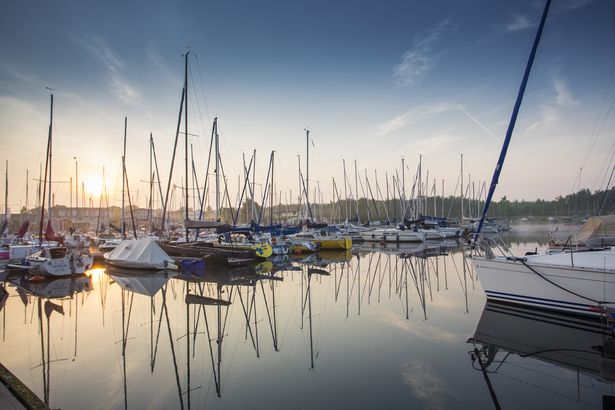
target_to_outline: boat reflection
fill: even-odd
[[[575,401],[586,403],[587,397],[596,397],[596,391],[603,394],[612,394],[615,385],[613,375],[601,371],[601,363],[609,359],[604,348],[606,342],[612,338],[613,332],[610,324],[604,321],[563,314],[537,310],[518,305],[487,302],[473,337],[467,341],[473,344],[473,349],[470,353],[472,364],[475,369],[482,372],[496,409],[500,406],[497,395],[497,391],[492,383],[499,376],[518,381]],[[572,387],[564,395],[561,390],[550,390],[549,383],[565,386],[568,382]],[[555,366],[540,367],[539,377],[534,370],[536,361],[546,362]],[[572,376],[568,377],[557,368],[565,368],[572,371]],[[592,394],[584,394],[590,389]],[[515,377],[511,377],[509,373],[514,373]]]
[[[167,282],[170,278],[177,275],[177,271],[165,270],[154,271],[150,270],[122,269],[109,266],[106,267],[105,273],[124,290],[146,296],[153,297]]]
[[[51,348],[52,342],[51,329],[55,327],[51,326],[52,317],[65,317],[65,303],[68,302],[68,316],[74,316],[74,340],[73,361],[77,357],[78,343],[78,325],[79,295],[83,295],[80,300],[83,301],[83,296],[93,289],[91,277],[85,276],[68,277],[38,281],[33,281],[25,277],[9,277],[6,283],[15,288],[25,308],[32,306],[36,311],[36,316],[38,320],[38,332],[40,336],[41,363],[31,369],[41,368],[42,372],[43,400],[46,405],[50,405],[51,375],[51,363],[70,360],[66,358],[60,358],[56,349]],[[56,353],[56,357],[52,357],[52,351]],[[58,343],[54,340],[53,344]]]

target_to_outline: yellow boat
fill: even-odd
[[[318,245],[320,250],[350,250],[352,247],[352,240],[349,236],[345,236],[337,234],[330,234],[325,230],[319,231],[313,230],[315,231],[307,231],[296,234],[294,238],[311,241]]]

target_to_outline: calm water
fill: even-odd
[[[494,398],[505,408],[601,408],[602,394],[614,394],[613,384],[601,381],[595,371],[598,356],[568,357],[565,353],[544,358],[509,352],[505,347],[531,350],[536,338],[571,341],[589,345],[596,344],[591,333],[569,333],[512,315],[485,308],[485,296],[471,266],[456,247],[430,257],[407,256],[416,249],[386,250],[362,246],[347,254],[330,253],[302,260],[266,262],[249,269],[173,277],[154,275],[133,278],[95,268],[88,278],[59,280],[22,289],[8,282],[4,285],[10,296],[2,312],[1,362],[53,408],[73,409],[142,408],[354,408],[493,408]],[[510,238],[517,252],[544,246],[544,236],[534,236],[521,240]],[[493,390],[492,395],[478,361],[470,355],[476,347]],[[495,341],[501,346],[497,351],[482,345]]]

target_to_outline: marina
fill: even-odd
[[[78,3],[39,8],[14,3],[0,20],[0,48],[7,56],[0,69],[0,152],[5,155],[0,222],[0,409],[280,408],[322,409],[615,408],[615,144],[614,140],[615,64],[612,51],[613,3],[559,0],[513,2],[505,7],[482,1],[470,6],[448,0],[436,4],[393,0],[378,7],[369,4],[271,3],[235,5],[187,1],[183,5],[127,3],[122,10],[111,4],[93,8]]]

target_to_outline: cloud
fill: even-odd
[[[23,67],[18,68],[12,65],[7,64],[3,63],[5,64],[0,64],[0,71],[6,73],[15,78],[24,82],[32,83],[37,79],[36,75],[29,73],[24,71]]]
[[[72,38],[99,59],[108,71],[109,86],[111,93],[128,105],[137,105],[140,101],[140,94],[131,84],[126,78],[125,73],[125,64],[115,53],[111,48],[106,45],[102,39],[98,37],[94,37],[90,39],[86,39],[78,36],[73,36]]]
[[[147,56],[154,65],[156,67],[162,72],[175,82],[179,82],[180,81],[174,72],[169,68],[160,55],[157,50],[155,46],[150,44],[145,50]]]
[[[574,98],[569,88],[567,83],[560,77],[556,75],[553,81],[556,94],[555,102],[557,106],[563,107],[577,105],[578,103]]]
[[[404,127],[404,126],[413,121],[429,119],[446,112],[455,111],[460,109],[458,104],[443,101],[435,104],[417,106],[404,113],[385,121],[382,123],[375,126],[376,136],[384,136]]]
[[[444,396],[453,396],[452,392],[441,378],[435,372],[432,366],[425,362],[412,363],[408,362],[402,366],[401,371],[403,382],[410,387],[413,396],[417,399],[421,401],[426,409],[441,409],[445,407]]]
[[[564,0],[554,3],[549,12],[549,17],[556,18],[565,13],[574,10],[584,7],[594,2],[596,0]],[[510,22],[506,24],[506,31],[513,32],[520,31],[535,27],[538,25],[540,15],[536,15],[531,18],[523,14],[515,14]],[[544,7],[544,3],[534,3],[535,8],[540,9]]]
[[[553,78],[553,89],[554,95],[552,100],[539,105],[540,119],[529,126],[527,130],[531,132],[546,129],[557,124],[560,120],[560,113],[563,109],[577,105],[578,103],[574,98],[570,89],[566,81],[556,73]]]
[[[415,36],[412,47],[401,55],[401,62],[394,67],[393,74],[396,84],[400,86],[411,86],[419,82],[426,73],[433,67],[436,57],[432,52],[433,45],[440,37],[442,33],[449,25],[450,19],[447,18],[429,29]]]
[[[519,31],[527,29],[536,25],[536,21],[531,20],[525,15],[518,14],[513,17],[513,20],[506,25],[506,30],[512,32]]]

